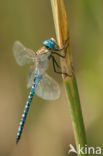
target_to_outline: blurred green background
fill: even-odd
[[[61,96],[59,100],[53,101],[46,101],[39,98],[36,95],[32,102],[31,108],[27,120],[21,139],[18,145],[16,145],[16,134],[20,118],[23,111],[26,99],[29,92],[26,88],[27,76],[29,69],[29,65],[24,67],[20,67],[17,65],[12,52],[12,47],[15,40],[19,40],[29,48],[36,50],[42,46],[42,41],[51,37],[55,37],[55,33],[50,2],[50,0],[39,1],[37,0],[17,0],[19,1],[11,0],[7,1],[0,0],[0,74],[0,138],[0,156],[35,156],[68,156],[69,143],[75,145],[72,125],[69,110],[69,106],[67,102],[61,76],[54,73],[51,62],[49,68],[48,73],[60,84],[61,90]],[[88,142],[88,146],[100,146],[103,148],[103,100],[103,0],[85,0],[87,1],[79,0],[64,0],[68,16],[70,33],[71,50],[73,58],[73,62],[76,74],[82,107]]]

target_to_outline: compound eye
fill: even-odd
[[[47,40],[43,42],[43,46],[44,45],[47,47],[51,49],[55,48],[55,43],[50,39],[51,40]]]

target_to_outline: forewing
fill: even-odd
[[[35,58],[35,54],[33,50],[26,48],[21,42],[17,41],[15,41],[13,47],[13,52],[16,60],[19,65],[22,66],[26,64],[31,63],[33,62],[33,58]]]
[[[36,94],[43,99],[50,100],[55,100],[59,98],[60,96],[60,89],[58,83],[48,75],[46,74],[44,74],[42,79],[41,79],[39,84],[38,85],[36,89]]]
[[[34,66],[31,66],[28,74],[28,79],[27,88],[33,87],[32,86],[32,85],[34,78],[34,72],[35,74],[34,70]]]

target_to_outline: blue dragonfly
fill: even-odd
[[[52,59],[54,71],[55,72],[59,74],[64,74],[70,76],[72,76],[65,73],[60,72],[62,71],[58,71],[57,72],[56,67],[60,68],[54,56],[54,55],[58,55],[60,57],[65,58],[66,52],[65,55],[61,55],[59,52],[67,48],[68,46],[68,38],[65,42],[64,46],[61,48],[60,49],[56,42],[53,38],[48,39],[50,40],[46,40],[43,42],[43,46],[40,49],[35,52],[32,50],[27,48],[19,41],[15,41],[13,47],[13,52],[17,63],[21,66],[25,65],[26,64],[33,63],[33,64],[30,68],[28,79],[27,88],[31,87],[31,90],[28,97],[27,101],[25,105],[25,108],[20,121],[18,130],[16,138],[16,143],[18,143],[20,139],[23,129],[26,119],[30,106],[34,93],[38,95],[40,98],[48,100],[55,100],[59,98],[60,96],[60,89],[58,83],[46,73],[46,71],[48,68],[49,63],[50,59]]]

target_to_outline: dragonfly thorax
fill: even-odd
[[[37,59],[36,57],[37,61],[35,61],[35,67],[38,71],[38,72],[43,74],[47,69],[48,68],[49,60],[51,53],[52,52],[46,51],[47,52],[40,50],[42,51],[37,51]]]

